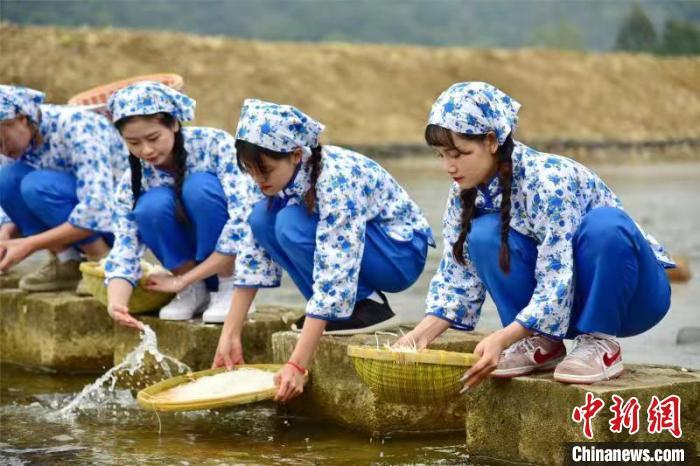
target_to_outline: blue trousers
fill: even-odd
[[[249,219],[254,238],[270,255],[273,259],[285,269],[307,301],[312,296],[314,260],[314,254],[316,247],[316,232],[319,220],[318,215],[309,214],[306,208],[300,205],[281,206],[270,203],[266,198],[255,205]],[[398,292],[406,289],[412,285],[423,271],[427,255],[428,240],[424,235],[416,233],[410,242],[396,240],[387,235],[377,222],[369,221],[366,228],[364,251],[361,262],[357,289],[356,302],[365,299],[375,291]]]
[[[72,211],[79,202],[76,192],[77,188],[77,180],[72,174],[49,170],[37,170],[26,164],[19,162],[15,162],[0,169],[0,205],[24,237],[38,234],[61,225],[67,221]],[[97,232],[91,236],[76,243],[77,246],[91,243],[100,238],[105,239],[110,246],[113,242],[113,235],[105,232]]]
[[[176,194],[174,188],[162,186],[150,189],[140,196],[133,213],[137,224],[140,238],[166,268],[173,271],[189,261],[201,262],[213,253],[222,230],[229,218],[225,193],[217,177],[210,173],[200,172],[188,175],[183,182],[182,193],[182,202],[190,223],[181,223],[176,217]],[[216,290],[218,281],[216,275],[206,280],[209,290]]]
[[[598,332],[621,337],[633,336],[645,332],[657,324],[666,314],[670,306],[671,288],[663,266],[656,258],[652,250],[631,218],[622,210],[610,207],[601,207],[587,213],[573,238],[575,279],[574,302],[567,338],[572,338],[580,334]],[[535,288],[535,266],[537,258],[537,243],[531,238],[511,229],[509,233],[510,261],[510,274],[503,274],[498,264],[500,245],[500,214],[484,214],[474,219],[468,240],[468,250],[478,274],[495,303],[503,326],[507,326],[529,302]]]

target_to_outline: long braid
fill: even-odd
[[[184,138],[181,125],[174,133],[174,142],[172,152],[175,165],[175,173],[174,173],[176,197],[176,219],[181,223],[190,223],[182,202],[182,189],[186,172],[186,166],[187,152],[184,143]],[[133,204],[132,209],[136,207],[137,202],[142,192],[142,166],[140,161],[137,157],[130,153],[128,158],[131,171],[131,184],[133,200]],[[156,119],[163,125],[170,128],[179,123],[170,113],[159,113],[152,116],[138,116],[141,118],[152,119]],[[123,128],[133,117],[125,117],[114,123],[115,127],[121,132]]]
[[[499,148],[499,154],[498,169],[499,179],[503,190],[502,195],[500,215],[501,221],[501,227],[500,232],[501,242],[499,254],[499,266],[504,273],[508,274],[510,270],[510,253],[508,243],[508,238],[510,229],[511,209],[512,175],[512,153],[514,145],[512,137],[509,133],[507,138]]]
[[[173,157],[175,168],[174,177],[176,197],[176,218],[179,223],[188,224],[190,219],[188,218],[182,202],[182,192],[187,166],[186,167],[187,152],[184,145],[184,138],[181,127],[174,133]]]
[[[464,189],[460,191],[461,214],[461,225],[460,232],[456,241],[453,245],[453,255],[455,260],[462,265],[466,265],[466,261],[464,257],[464,247],[466,240],[471,228],[471,223],[476,211],[475,207],[475,203],[477,195],[477,188],[472,188],[470,189]]]
[[[142,187],[141,183],[142,177],[142,168],[140,160],[136,156],[129,154],[128,158],[130,167],[131,177],[131,184],[132,194],[133,200],[132,209],[136,207],[137,202],[142,192]]]
[[[305,193],[304,198],[307,208],[310,213],[313,213],[316,206],[317,196],[316,185],[321,172],[322,150],[322,146],[319,145],[311,149],[311,156],[307,162],[310,167],[310,189]]]

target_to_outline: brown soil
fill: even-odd
[[[522,102],[520,138],[543,140],[559,139],[636,141],[700,137],[700,57],[662,58],[644,54],[601,54],[528,49],[504,50],[368,45],[288,43],[272,43],[182,34],[87,28],[71,29],[1,25],[0,30],[0,82],[22,84],[46,91],[51,102],[64,102],[71,96],[90,87],[133,75],[171,71],[184,76],[186,92],[198,101],[197,125],[217,126],[233,132],[243,98],[252,97],[296,105],[328,126],[325,142],[360,144],[419,143],[430,106],[438,94],[452,83],[467,80],[485,80],[498,86]]]

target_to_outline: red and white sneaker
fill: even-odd
[[[501,355],[497,368],[490,375],[497,378],[510,378],[529,374],[536,371],[542,371],[553,369],[566,355],[566,349],[564,345],[561,341],[555,341],[539,335],[535,335],[518,341],[506,349]]]
[[[554,374],[554,379],[560,382],[586,384],[612,379],[620,376],[624,370],[621,357],[621,348],[619,343],[612,339],[598,338],[588,334],[584,334],[576,337],[573,349],[569,354],[556,368]]]

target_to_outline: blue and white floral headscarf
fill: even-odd
[[[522,105],[497,88],[487,83],[481,82],[465,82],[454,84],[440,95],[433,105],[429,117],[428,124],[433,124],[459,133],[473,135],[485,134],[491,131],[495,133],[499,144],[503,144],[510,132],[515,133],[518,121],[517,113]]]
[[[324,130],[325,126],[294,107],[289,105],[281,105],[254,99],[246,99],[243,104],[236,132],[236,139],[244,140],[270,150],[281,152],[290,152],[298,147],[313,148],[319,146],[319,135]]]
[[[153,81],[141,81],[128,86],[114,93],[108,101],[108,107],[114,122],[126,117],[148,115],[159,113],[168,113],[181,122],[193,121],[196,102],[184,94],[161,83]]]
[[[26,115],[34,124],[39,122],[40,109],[39,107],[43,102],[45,97],[44,93],[28,88],[20,86],[0,85],[0,121],[12,119],[20,115]]]

